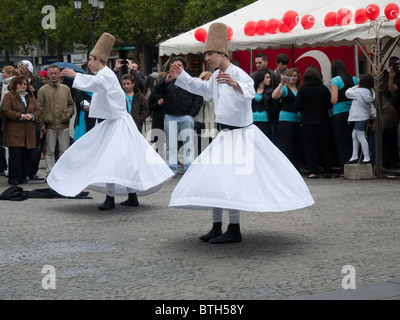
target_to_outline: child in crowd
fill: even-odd
[[[374,119],[376,116],[376,110],[373,103],[375,98],[374,83],[374,79],[372,75],[368,74],[365,74],[360,77],[359,85],[353,87],[346,90],[345,94],[347,98],[352,99],[352,102],[348,119],[349,122],[354,122],[354,128],[352,132],[353,149],[352,156],[349,161],[347,161],[348,164],[357,163],[359,158],[358,152],[360,144],[363,152],[363,159],[360,163],[365,164],[370,163],[369,146],[366,137],[366,130],[370,119]]]

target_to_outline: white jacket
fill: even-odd
[[[376,118],[376,110],[373,102],[375,99],[375,91],[364,88],[358,86],[354,86],[354,87],[347,89],[345,93],[346,97],[352,100],[352,102],[349,114],[348,121],[362,121]]]

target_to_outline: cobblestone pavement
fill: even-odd
[[[342,290],[342,281],[346,274],[341,271],[345,265],[355,266],[357,286],[399,278],[400,274],[399,238],[400,216],[400,179],[347,180],[323,179],[306,181],[315,200],[315,206],[296,211],[279,213],[261,213],[243,212],[241,216],[242,243],[213,245],[199,241],[198,236],[208,231],[211,226],[211,213],[207,211],[190,211],[168,207],[171,193],[179,180],[179,176],[171,181],[156,194],[139,198],[140,206],[135,209],[118,205],[126,197],[117,197],[116,209],[106,212],[99,211],[97,207],[105,196],[91,191],[89,195],[94,199],[30,199],[23,201],[0,201],[0,299],[170,299],[174,300],[199,299],[284,299],[333,290]],[[46,264],[55,267],[56,288],[47,290],[42,288],[42,280],[47,274],[41,270]],[[33,182],[21,186],[26,190],[48,187],[44,182]],[[9,187],[5,177],[0,177],[0,193]],[[227,214],[224,213],[224,230],[227,225]]]

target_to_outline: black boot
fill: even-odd
[[[138,200],[137,195],[136,193],[128,193],[128,198],[127,200],[122,202],[121,205],[128,206],[138,206],[139,204]]]
[[[98,209],[103,210],[107,210],[115,208],[115,198],[108,195],[106,195],[106,198],[102,205],[98,207]]]
[[[211,239],[219,236],[222,235],[222,222],[214,222],[213,225],[212,229],[206,234],[199,237],[199,239],[204,241],[208,241]]]
[[[241,242],[242,238],[240,231],[240,225],[238,224],[229,224],[228,227],[227,231],[223,234],[217,237],[210,240],[209,241],[210,243],[215,244],[220,244],[236,242]]]

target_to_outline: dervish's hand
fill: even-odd
[[[230,74],[220,71],[216,78],[217,82],[221,84],[226,84],[230,86],[241,93],[243,93],[241,88],[237,81],[231,78]]]
[[[183,70],[183,68],[174,64],[170,64],[169,74],[174,78],[177,79]]]
[[[63,70],[62,70],[60,74],[60,76],[64,77],[75,78],[76,74],[76,72],[74,70],[67,68]]]

